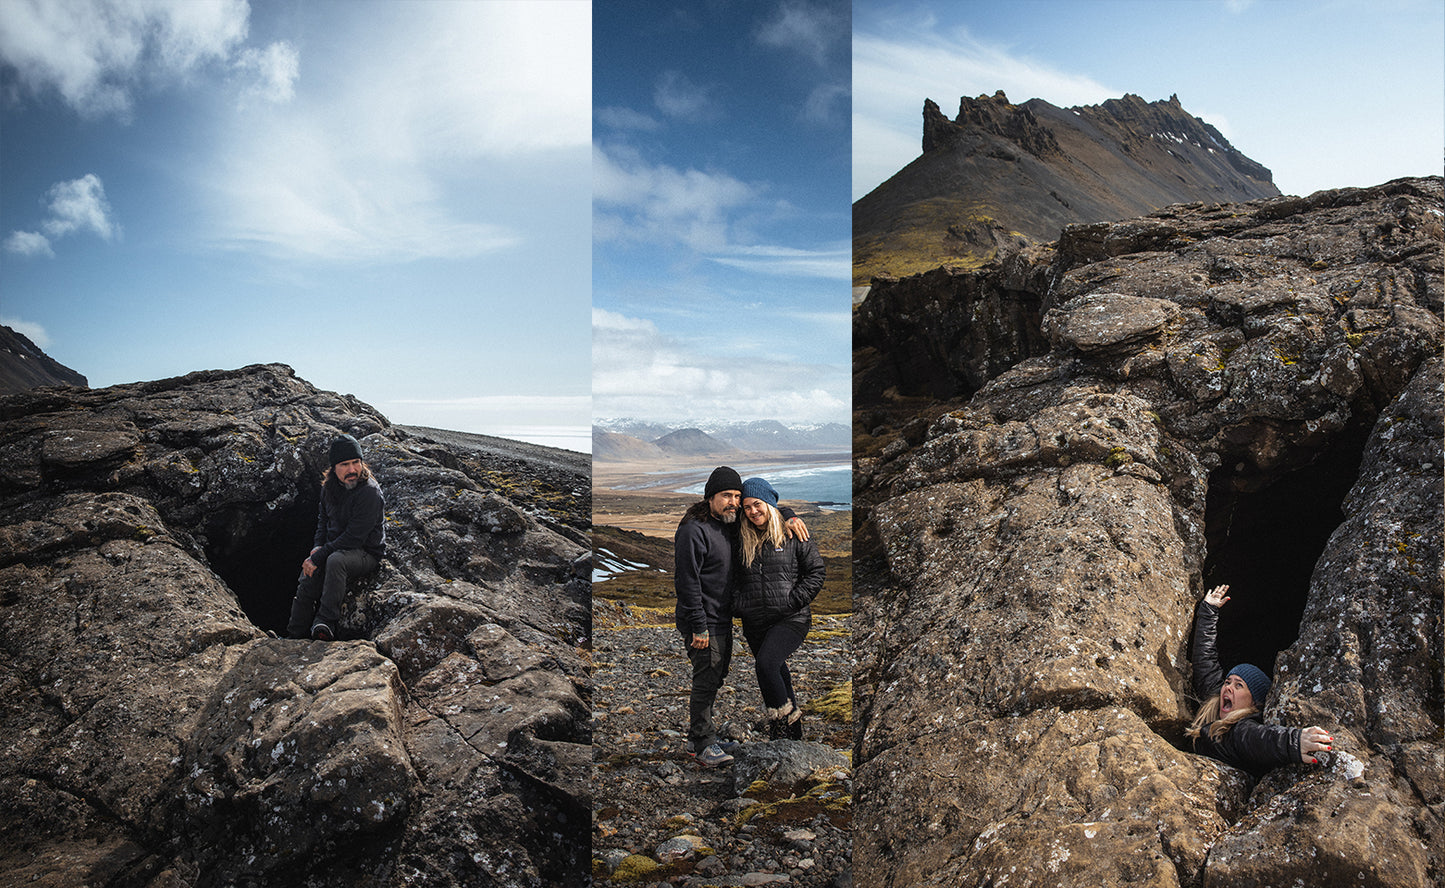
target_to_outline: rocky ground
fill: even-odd
[[[875,285],[855,315],[856,504],[857,818],[855,869],[862,884],[1058,886],[1439,885],[1445,877],[1445,783],[1442,779],[1442,447],[1445,190],[1435,177],[1240,204],[1176,205],[1137,220],[1066,227],[1057,245],[1008,257],[975,274],[944,270]],[[1264,721],[1330,731],[1336,757],[1320,766],[1280,766],[1259,781],[1190,751],[1181,731],[1191,715],[1189,634],[1197,599],[1213,583],[1230,582],[1236,623],[1220,627],[1220,645],[1274,673]]]
[[[592,867],[598,884],[725,886],[778,884],[808,886],[851,886],[852,776],[848,754],[852,743],[849,629],[844,617],[816,616],[808,640],[789,662],[805,712],[805,741],[766,741],[761,704],[746,644],[738,637],[729,682],[719,695],[718,716],[725,736],[741,742],[734,764],[715,769],[700,768],[685,751],[690,672],[668,610],[640,608],[594,598],[593,804]]]
[[[0,854],[0,886],[349,888],[410,885],[449,888],[586,884],[590,761],[588,486],[585,470],[535,469],[515,449],[452,445],[392,427],[380,413],[351,397],[317,390],[282,365],[260,365],[101,389],[48,387],[0,398]],[[386,494],[387,555],[375,575],[357,580],[345,602],[336,644],[269,637],[286,622],[297,569],[310,544],[327,446],[340,431],[357,437]]]

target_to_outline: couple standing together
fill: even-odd
[[[704,767],[733,761],[718,741],[712,706],[731,665],[733,617],[741,618],[744,635],[754,655],[758,682],[769,720],[769,739],[802,739],[801,713],[785,660],[801,645],[811,625],[810,605],[824,583],[824,564],[801,519],[786,507],[778,508],[778,494],[764,478],[742,479],[734,469],[724,466],[713,470],[704,488],[704,499],[687,510],[675,534],[676,625],[684,640],[692,667],[688,749]]]

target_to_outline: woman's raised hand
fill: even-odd
[[[1299,742],[1299,751],[1301,763],[1318,764],[1317,752],[1328,751],[1332,749],[1332,739],[1328,732],[1317,726],[1312,726],[1302,729]]]
[[[1205,602],[1215,607],[1220,607],[1230,599],[1227,593],[1230,587],[1226,584],[1215,587],[1208,591],[1204,598]]]

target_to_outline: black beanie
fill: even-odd
[[[329,458],[330,465],[334,466],[338,463],[354,459],[362,459],[363,455],[359,444],[355,438],[349,435],[341,435],[334,439],[330,445]]]
[[[742,480],[738,472],[728,466],[719,466],[712,472],[705,486],[704,499],[710,499],[719,492],[730,490],[742,490]]]

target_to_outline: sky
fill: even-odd
[[[1441,175],[1445,120],[1445,5],[1436,0],[1136,0],[1129,2],[1051,0],[900,2],[857,0],[853,15],[853,200],[861,197],[920,155],[923,98],[932,98],[950,118],[957,114],[959,96],[991,95],[1001,88],[1015,104],[1037,97],[1060,107],[1097,103],[1131,93],[1156,102],[1177,94],[1185,110],[1218,128],[1236,149],[1270,169],[1282,193],[1305,195],[1327,188],[1372,186],[1403,176]]]
[[[791,426],[849,422],[850,397],[850,3],[837,0],[757,0],[680,2],[607,2],[594,7],[593,138],[593,413],[599,420],[633,418],[677,425],[693,420],[777,420]]]
[[[499,435],[582,451],[591,450],[591,5],[586,2],[428,2],[184,0],[4,0],[0,15],[0,318],[97,386],[280,361],[320,389],[354,394],[396,422]]]

